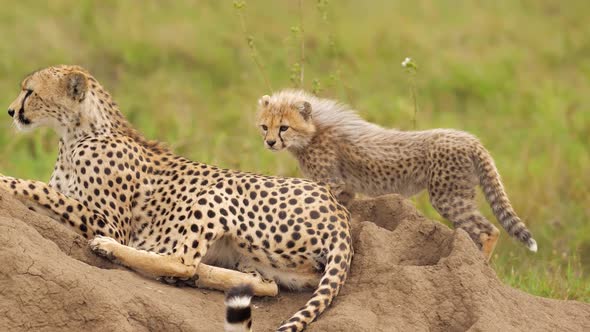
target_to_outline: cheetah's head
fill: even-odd
[[[76,66],[67,66],[63,65],[42,69],[29,75],[21,82],[21,90],[18,96],[9,106],[8,113],[13,119],[15,126],[20,130],[24,131],[43,126],[48,126],[59,132],[65,131],[68,125],[77,121],[84,106],[84,102],[88,88],[87,73],[83,68]]]
[[[312,120],[312,105],[305,99],[306,94],[287,90],[271,95],[273,96],[264,95],[259,101],[259,110],[257,118],[257,125],[263,135],[265,147],[273,151],[278,151],[285,148],[295,150],[304,148],[309,144],[315,133],[315,126]]]

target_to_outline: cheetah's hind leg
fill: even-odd
[[[251,286],[256,296],[268,296],[275,297],[278,293],[278,285],[273,281],[264,280],[261,276],[213,266],[204,264],[200,264],[197,271],[199,278],[196,282],[196,286],[200,288],[211,288],[225,291],[236,286],[247,284]]]
[[[266,278],[252,265],[248,264],[248,261],[243,258],[236,264],[236,269],[241,272],[247,274],[266,285],[271,289],[275,289],[278,294],[278,285],[274,280]]]
[[[278,293],[278,286],[274,281],[263,278],[257,271],[247,272],[241,272],[200,263],[197,272],[194,276],[189,278],[171,277],[168,276],[156,278],[161,282],[179,287],[207,288],[226,291],[228,287],[237,282],[239,285],[246,284],[251,286],[256,296],[276,296]]]
[[[244,264],[243,260],[236,264],[236,269],[238,273],[242,273],[243,283],[247,284],[251,283],[251,278],[254,278],[255,283],[264,286],[257,288],[265,294],[259,294],[255,292],[255,295],[274,296],[278,294],[278,286],[275,281],[263,277],[262,274],[248,264]],[[190,278],[168,277],[161,277],[157,278],[162,282],[179,287],[198,287],[198,285],[205,287],[203,284],[204,280],[199,280],[199,275],[197,274]]]

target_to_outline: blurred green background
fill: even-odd
[[[509,0],[487,1],[333,1],[302,0],[301,11],[298,1],[248,1],[239,11],[231,1],[0,1],[0,99],[6,107],[17,96],[21,79],[31,71],[54,64],[79,64],[88,68],[116,98],[123,112],[147,137],[167,142],[177,153],[203,162],[267,174],[298,176],[297,164],[287,152],[274,154],[265,150],[254,123],[256,100],[269,91],[265,76],[274,90],[298,85],[301,35],[305,41],[304,88],[351,104],[364,118],[384,126],[413,130],[414,108],[410,86],[415,85],[418,104],[416,128],[452,127],[477,134],[494,156],[515,209],[532,230],[541,248],[533,255],[503,232],[492,263],[502,281],[536,295],[590,301],[590,50],[590,1]],[[54,133],[43,129],[27,135],[16,134],[7,115],[0,122],[0,172],[18,177],[48,180],[56,155],[57,139]],[[430,206],[425,194],[414,199],[418,207],[431,218],[441,219]],[[409,55],[419,67],[417,74],[411,77],[399,64]],[[482,211],[494,221],[489,208],[480,196]],[[251,58],[257,53],[263,76]]]

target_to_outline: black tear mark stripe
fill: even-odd
[[[23,112],[24,110],[24,106],[26,101],[28,97],[32,94],[33,90],[28,89],[26,94],[21,105],[21,107],[19,111],[19,112]]]
[[[24,106],[27,99],[33,92],[33,90],[28,89],[26,94],[21,105],[21,107],[19,111],[18,116],[20,122],[26,125],[28,125],[32,122],[24,116]]]
[[[280,126],[279,127],[278,136],[280,140],[282,145],[284,146],[284,141],[281,134],[282,133],[280,129]],[[279,125],[282,123],[283,117],[281,117],[281,119],[279,121]]]

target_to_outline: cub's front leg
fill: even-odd
[[[329,187],[330,191],[341,205],[347,206],[355,197],[355,193],[346,183],[340,175],[340,172],[334,168],[318,169],[313,175],[309,176],[311,178],[315,181],[325,183]]]
[[[332,194],[336,197],[337,201],[343,205],[346,206],[355,198],[355,193],[353,189],[347,185],[338,167],[339,162],[338,157],[334,152],[316,151],[309,151],[307,155],[299,157],[299,163],[305,177],[312,179],[317,182],[321,182],[328,185]]]
[[[356,197],[354,191],[349,188],[344,181],[339,178],[331,178],[326,183],[329,187],[331,192],[336,198],[339,203],[346,206]]]

